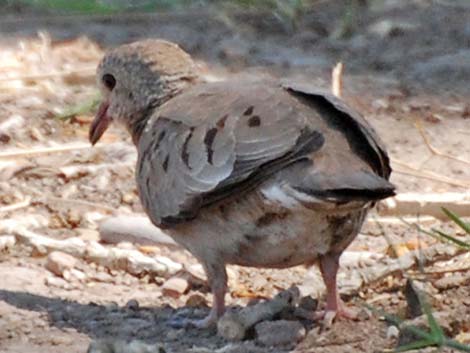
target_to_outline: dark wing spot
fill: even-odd
[[[146,188],[147,192],[150,188],[150,178],[147,177],[145,180],[146,187],[147,189]]]
[[[214,141],[216,135],[218,131],[217,128],[212,128],[208,130],[205,136],[204,141],[205,144],[207,149],[208,158],[208,162],[211,164],[212,164],[212,158],[213,154],[212,145]]]
[[[164,171],[167,172],[168,168],[169,159],[169,155],[167,155],[162,165]]]
[[[261,120],[259,116],[256,115],[251,117],[248,120],[248,126],[251,127],[256,127],[261,125]]]
[[[194,128],[191,128],[190,132],[186,138],[184,143],[182,147],[181,156],[182,159],[186,166],[191,169],[189,165],[189,154],[187,149],[188,145],[189,142],[192,136]]]
[[[244,234],[243,236],[246,242],[251,243],[259,240],[260,237],[256,235],[248,234]]]
[[[167,131],[163,130],[160,132],[155,145],[155,150],[157,150],[159,148],[160,144],[164,138],[166,134],[166,132]]]
[[[221,129],[225,127],[225,123],[228,117],[227,113],[226,115],[225,115],[217,121],[216,126],[217,124],[217,127]]]
[[[252,114],[254,109],[254,106],[251,106],[247,108],[243,114],[243,115],[248,116]]]
[[[284,220],[288,215],[288,212],[277,212],[279,213],[271,212],[267,212],[262,216],[257,219],[255,223],[257,227],[262,227],[267,226],[273,223],[273,222],[280,221]]]

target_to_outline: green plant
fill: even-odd
[[[419,293],[419,300],[422,311],[426,316],[429,328],[428,331],[413,325],[403,325],[404,321],[399,317],[377,310],[369,305],[365,305],[372,311],[378,313],[382,316],[389,322],[399,327],[400,331],[406,330],[418,338],[417,340],[408,344],[397,347],[391,352],[404,352],[428,347],[451,348],[463,352],[470,352],[470,346],[461,343],[446,336],[443,330],[433,315],[432,310],[423,293]],[[409,226],[413,226],[419,231],[436,239],[447,242],[464,250],[470,250],[470,243],[466,242],[435,228],[428,230],[423,228],[415,223],[410,223],[402,219],[403,222]],[[470,224],[467,223],[460,217],[448,209],[443,207],[442,210],[445,215],[468,235],[470,235]],[[379,223],[383,235],[389,240],[386,235]]]
[[[54,116],[57,119],[63,120],[67,120],[76,116],[81,115],[88,114],[96,110],[101,99],[101,95],[97,91],[92,97],[84,102],[65,108],[64,112],[61,113]]]
[[[417,230],[438,240],[448,242],[465,250],[470,250],[470,243],[459,239],[441,230],[435,228],[431,228],[430,230],[425,229],[415,223],[410,223],[402,219],[405,224],[415,227]],[[446,216],[460,228],[468,235],[470,235],[470,224],[469,224],[462,220],[462,218],[455,214],[455,213],[444,207],[440,208]]]

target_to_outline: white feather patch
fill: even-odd
[[[270,201],[278,203],[287,208],[294,208],[299,206],[299,202],[293,197],[289,195],[282,189],[280,185],[276,184],[272,184],[262,188],[261,191],[264,197]]]

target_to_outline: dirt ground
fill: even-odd
[[[109,214],[141,212],[133,176],[134,150],[126,133],[113,127],[101,145],[92,149],[86,145],[90,115],[79,113],[69,120],[56,117],[67,112],[65,108],[88,100],[95,93],[93,71],[105,48],[144,37],[158,37],[175,41],[198,59],[208,74],[215,76],[245,75],[290,77],[329,88],[331,68],[341,60],[344,66],[343,98],[363,113],[388,145],[394,171],[392,178],[399,192],[436,193],[447,192],[468,193],[470,185],[470,5],[465,1],[388,1],[374,2],[370,9],[362,9],[346,32],[342,1],[319,1],[292,23],[280,20],[271,14],[200,9],[185,13],[103,16],[57,16],[46,13],[32,13],[29,9],[6,7],[0,17],[0,222],[12,220],[52,239],[80,238],[85,241],[98,241],[98,222]],[[208,330],[172,329],[166,323],[175,314],[201,316],[207,313],[210,299],[205,285],[192,283],[189,291],[177,296],[166,295],[163,289],[166,278],[144,274],[139,276],[80,260],[74,266],[83,276],[60,277],[45,269],[47,258],[31,246],[18,243],[0,250],[0,352],[86,352],[92,339],[102,345],[139,340],[157,352],[376,352],[392,349],[409,338],[393,334],[390,324],[381,314],[361,315],[359,321],[337,321],[331,329],[322,329],[320,323],[306,320],[302,322],[308,332],[303,340],[273,347],[264,345],[252,335],[240,343],[230,343]],[[347,305],[363,308],[366,303],[377,309],[406,319],[408,305],[404,289],[406,278],[411,277],[421,284],[447,336],[469,345],[470,338],[470,257],[465,253],[449,261],[433,261],[421,271],[394,271],[353,291],[341,288]],[[301,286],[304,295],[315,293],[315,269],[263,270],[234,267],[228,303],[232,307],[245,306],[256,297],[270,297],[294,284]],[[418,240],[421,247],[430,248],[437,242],[398,221],[375,222],[383,218],[380,212],[373,214],[349,250],[386,257],[391,255],[390,242],[403,254],[415,250]],[[164,256],[187,267],[197,262],[186,252],[172,247],[151,248],[152,256]],[[462,235],[450,223],[423,216],[422,227],[434,227]],[[364,265],[355,261],[343,269],[343,280]],[[65,146],[76,146],[51,153],[39,152],[42,147],[59,149]],[[11,157],[6,152],[23,151]],[[445,156],[432,153],[433,147]],[[1,226],[0,235],[9,235]]]

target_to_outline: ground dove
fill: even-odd
[[[209,316],[199,321],[186,319],[183,323],[205,328],[214,324],[224,311],[224,298],[227,288],[226,264],[260,267],[281,268],[318,262],[327,290],[326,309],[317,315],[349,316],[350,312],[340,300],[335,282],[340,255],[356,236],[368,211],[378,200],[394,195],[394,187],[388,180],[391,171],[387,154],[381,141],[363,117],[334,96],[319,92],[309,85],[265,79],[261,81],[243,79],[220,82],[204,82],[190,56],[175,44],[161,40],[145,40],[119,47],[106,53],[97,70],[97,76],[104,98],[90,129],[90,142],[96,144],[112,120],[121,123],[129,132],[138,152],[136,179],[142,205],[151,220],[192,253],[204,266],[213,294],[213,305]]]

